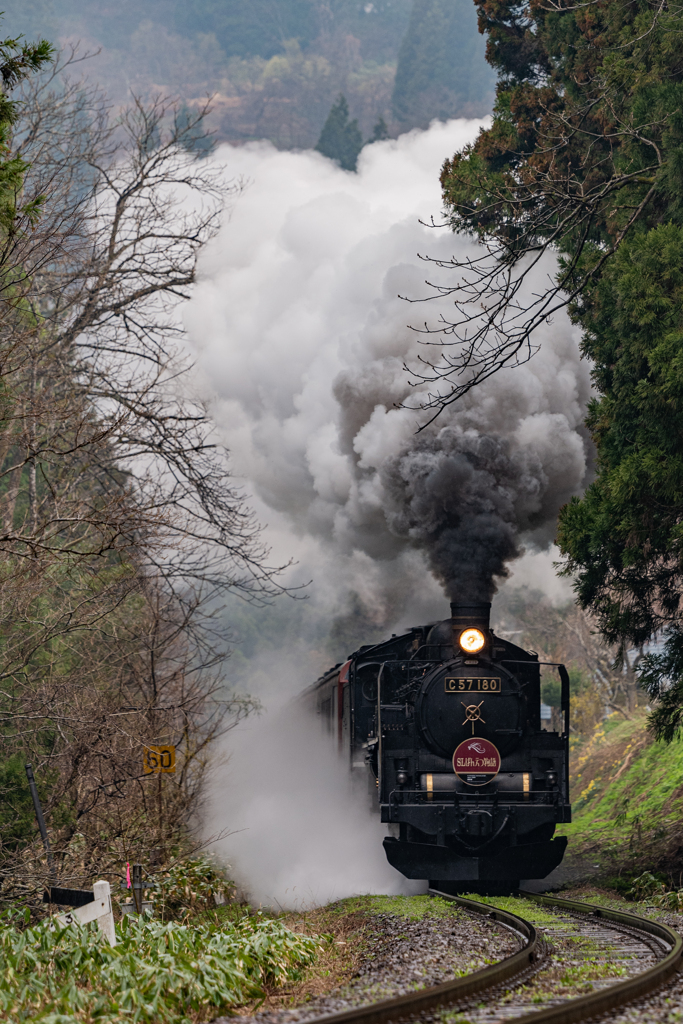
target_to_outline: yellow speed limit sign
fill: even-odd
[[[144,748],[143,769],[146,773],[169,773],[174,774],[176,769],[175,745],[159,745]]]

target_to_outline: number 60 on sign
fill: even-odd
[[[171,745],[147,746],[144,751],[143,762],[143,769],[145,773],[169,773],[174,774],[176,769],[175,746]]]

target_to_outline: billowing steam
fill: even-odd
[[[279,152],[263,143],[218,152],[231,173],[251,180],[204,262],[202,283],[188,310],[188,324],[203,367],[218,398],[218,412],[237,468],[268,509],[277,511],[283,554],[296,553],[302,578],[313,578],[317,597],[333,577],[337,602],[347,593],[357,594],[372,619],[387,625],[421,600],[437,610],[437,596],[424,561],[451,597],[465,589],[487,599],[525,543],[546,547],[553,537],[558,508],[582,487],[587,465],[581,426],[590,384],[571,325],[563,316],[537,332],[541,350],[529,364],[499,373],[451,408],[420,434],[419,390],[410,386],[403,364],[417,365],[421,336],[406,325],[453,314],[447,298],[411,306],[397,296],[432,296],[424,278],[452,284],[452,273],[419,261],[418,252],[441,259],[477,253],[474,242],[419,223],[440,212],[438,173],[442,159],[474,136],[478,123],[458,121],[365,148],[356,174],[345,172],[316,153]],[[529,295],[541,281],[529,281]]]
[[[420,262],[418,252],[440,259],[478,253],[474,242],[420,224],[441,209],[438,175],[442,160],[475,136],[478,123],[458,121],[365,148],[356,174],[345,172],[317,153],[278,152],[265,142],[217,152],[229,175],[250,181],[203,261],[201,282],[185,313],[188,328],[235,470],[246,482],[277,558],[298,560],[290,582],[312,580],[308,615],[329,619],[351,607],[359,610],[364,640],[372,625],[391,629],[446,616],[447,596],[487,600],[522,548],[542,550],[552,542],[558,508],[584,484],[587,463],[581,425],[591,385],[571,325],[562,317],[539,330],[540,353],[526,365],[496,374],[429,426],[419,408],[419,388],[411,388],[403,364],[415,365],[421,351],[418,334],[407,326],[452,315],[446,299],[412,307],[397,297],[432,295],[423,279],[451,284],[448,272]],[[377,823],[346,789],[347,775],[336,762],[327,736],[320,745],[310,722],[300,729],[301,717],[280,718],[272,706],[310,683],[322,668],[289,630],[267,638],[272,654],[263,654],[247,685],[265,701],[269,714],[230,735],[228,766],[218,774],[205,831],[233,830],[217,848],[253,895],[269,902],[302,904],[362,890],[401,890],[407,883],[385,863]],[[530,279],[530,293],[544,284]]]
[[[387,830],[370,810],[365,777],[354,785],[345,760],[338,757],[330,737],[319,729],[319,722],[296,704],[275,707],[262,716],[250,718],[231,736],[229,764],[221,768],[206,818],[206,834],[209,839],[222,830],[235,831],[216,846],[230,864],[232,878],[258,903],[303,909],[357,893],[405,893],[425,891],[425,883],[408,881],[388,864],[381,842]]]

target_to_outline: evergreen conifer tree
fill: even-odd
[[[341,94],[331,109],[315,147],[316,151],[338,162],[343,169],[351,171],[356,170],[358,156],[363,145],[362,138],[358,125],[357,119],[350,121],[348,105],[344,96]]]
[[[484,41],[478,34],[476,13],[471,0],[415,0],[410,22],[400,49],[392,99],[394,116],[402,125],[426,127],[433,118],[446,119],[457,116],[480,116],[489,112],[493,104],[495,76],[484,59]]]
[[[380,116],[373,129],[371,137],[368,141],[368,144],[389,139],[389,131],[384,118]]]
[[[454,228],[481,237],[494,255],[467,295],[486,297],[486,318],[481,327],[462,320],[449,326],[448,352],[425,380],[450,383],[433,405],[446,405],[501,368],[524,362],[533,355],[534,329],[564,306],[583,333],[582,350],[592,363],[595,392],[586,421],[597,451],[597,476],[581,498],[576,497],[560,511],[558,540],[582,606],[594,613],[604,640],[617,646],[622,658],[656,639],[658,645],[639,661],[639,678],[655,705],[650,720],[656,735],[670,741],[683,727],[683,312],[683,10],[679,4],[593,0],[586,4],[545,4],[515,0],[476,0],[481,29],[488,34],[487,57],[500,73],[492,126],[442,167],[443,198]],[[544,250],[559,256],[557,276],[520,311],[519,290],[528,266],[535,266]],[[472,280],[470,261],[455,265]]]

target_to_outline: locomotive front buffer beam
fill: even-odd
[[[434,879],[457,882],[479,882],[509,880],[516,883],[521,879],[543,879],[562,861],[568,838],[561,837],[548,841],[510,846],[499,852],[486,856],[484,850],[479,857],[474,853],[467,856],[460,856],[447,846],[400,841],[392,837],[386,837],[383,842],[388,862],[406,877],[414,879]]]
[[[551,825],[570,820],[570,806],[542,804],[498,804],[496,808],[489,804],[469,806],[435,802],[431,804],[382,804],[380,808],[382,823],[408,824],[424,833],[435,836],[484,835],[498,831],[502,827],[508,832],[519,835],[523,843],[523,835],[543,825]]]

